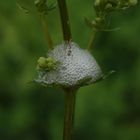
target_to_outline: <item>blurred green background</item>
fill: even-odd
[[[16,0],[1,0],[0,3],[0,140],[62,140],[64,105],[64,94],[60,89],[52,88],[47,88],[37,85],[29,83],[31,81],[37,76],[36,69],[36,62],[39,57],[45,55],[47,51],[47,44],[41,24],[32,0],[19,0],[18,2],[29,9],[29,14],[25,13],[17,7]],[[110,70],[116,70],[116,73],[105,80],[95,85],[91,85],[80,89],[77,95],[75,123],[75,140],[140,140],[140,3],[137,6],[128,10],[123,13],[119,13],[112,15],[111,21],[112,27],[120,27],[121,30],[113,32],[106,32],[98,34],[95,44],[92,52],[105,73]],[[90,31],[84,22],[84,15],[90,18],[94,17],[93,5],[93,0],[69,0],[68,5],[70,14],[71,26],[74,40],[83,48],[86,46]],[[54,40],[55,44],[61,43],[62,39],[61,26],[59,18],[58,8],[57,8],[48,15],[49,22],[49,27]]]

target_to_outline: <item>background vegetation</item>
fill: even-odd
[[[63,125],[64,97],[61,90],[52,88],[47,88],[29,83],[32,80],[37,76],[36,69],[36,61],[38,57],[46,54],[47,48],[47,44],[41,24],[32,0],[20,0],[19,3],[29,9],[29,14],[26,14],[16,6],[16,0],[1,0],[0,3],[0,140],[61,140]],[[100,83],[82,88],[77,95],[75,125],[75,140],[140,140],[140,3],[136,7],[132,8],[126,12],[113,15],[111,21],[112,27],[120,27],[121,30],[113,32],[105,32],[98,35],[92,52],[105,73],[110,70],[116,70],[116,73],[104,81]],[[90,30],[84,22],[83,17],[86,16],[90,18],[94,18],[94,13],[92,5],[93,0],[69,0],[68,5],[70,14],[71,26],[73,33],[74,39],[83,49],[87,44]],[[62,38],[61,27],[59,18],[58,7],[48,15],[50,30],[54,40],[55,44],[62,43]]]

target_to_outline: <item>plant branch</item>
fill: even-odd
[[[98,31],[96,30],[92,30],[91,34],[90,35],[88,44],[87,49],[87,50],[91,51],[95,38]]]
[[[64,41],[69,42],[72,38],[71,32],[69,19],[67,7],[66,2],[66,0],[57,0],[58,2],[59,9],[60,13],[61,21],[62,26],[63,34]]]
[[[49,49],[53,49],[53,43],[50,33],[49,33],[47,21],[45,19],[45,15],[41,14],[40,16],[43,27],[45,31],[45,34],[47,41]]]
[[[69,89],[64,89],[65,93],[65,110],[64,125],[63,136],[63,140],[72,140],[73,134],[74,117],[75,104],[76,96],[77,89],[67,88]]]

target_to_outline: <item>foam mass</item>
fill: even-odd
[[[39,71],[39,75],[37,81],[36,79],[37,82],[49,85],[54,85],[52,84],[70,87],[71,86],[81,86],[91,84],[95,82],[102,77],[102,72],[99,66],[93,56],[87,51],[80,48],[79,47],[76,43],[72,42],[68,44],[64,43],[61,44],[56,46],[54,49],[47,53],[47,57],[51,57],[52,58],[56,61],[58,62],[57,68],[55,70],[47,71]]]

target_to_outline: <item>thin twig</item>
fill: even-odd
[[[40,15],[41,20],[45,33],[45,34],[47,41],[49,49],[53,49],[53,42],[50,34],[48,29],[48,25],[46,19],[45,20],[45,15]]]
[[[89,42],[88,43],[87,50],[91,51],[92,46],[93,48],[93,42],[94,44],[95,37],[98,31],[94,30],[93,29],[90,35]]]

